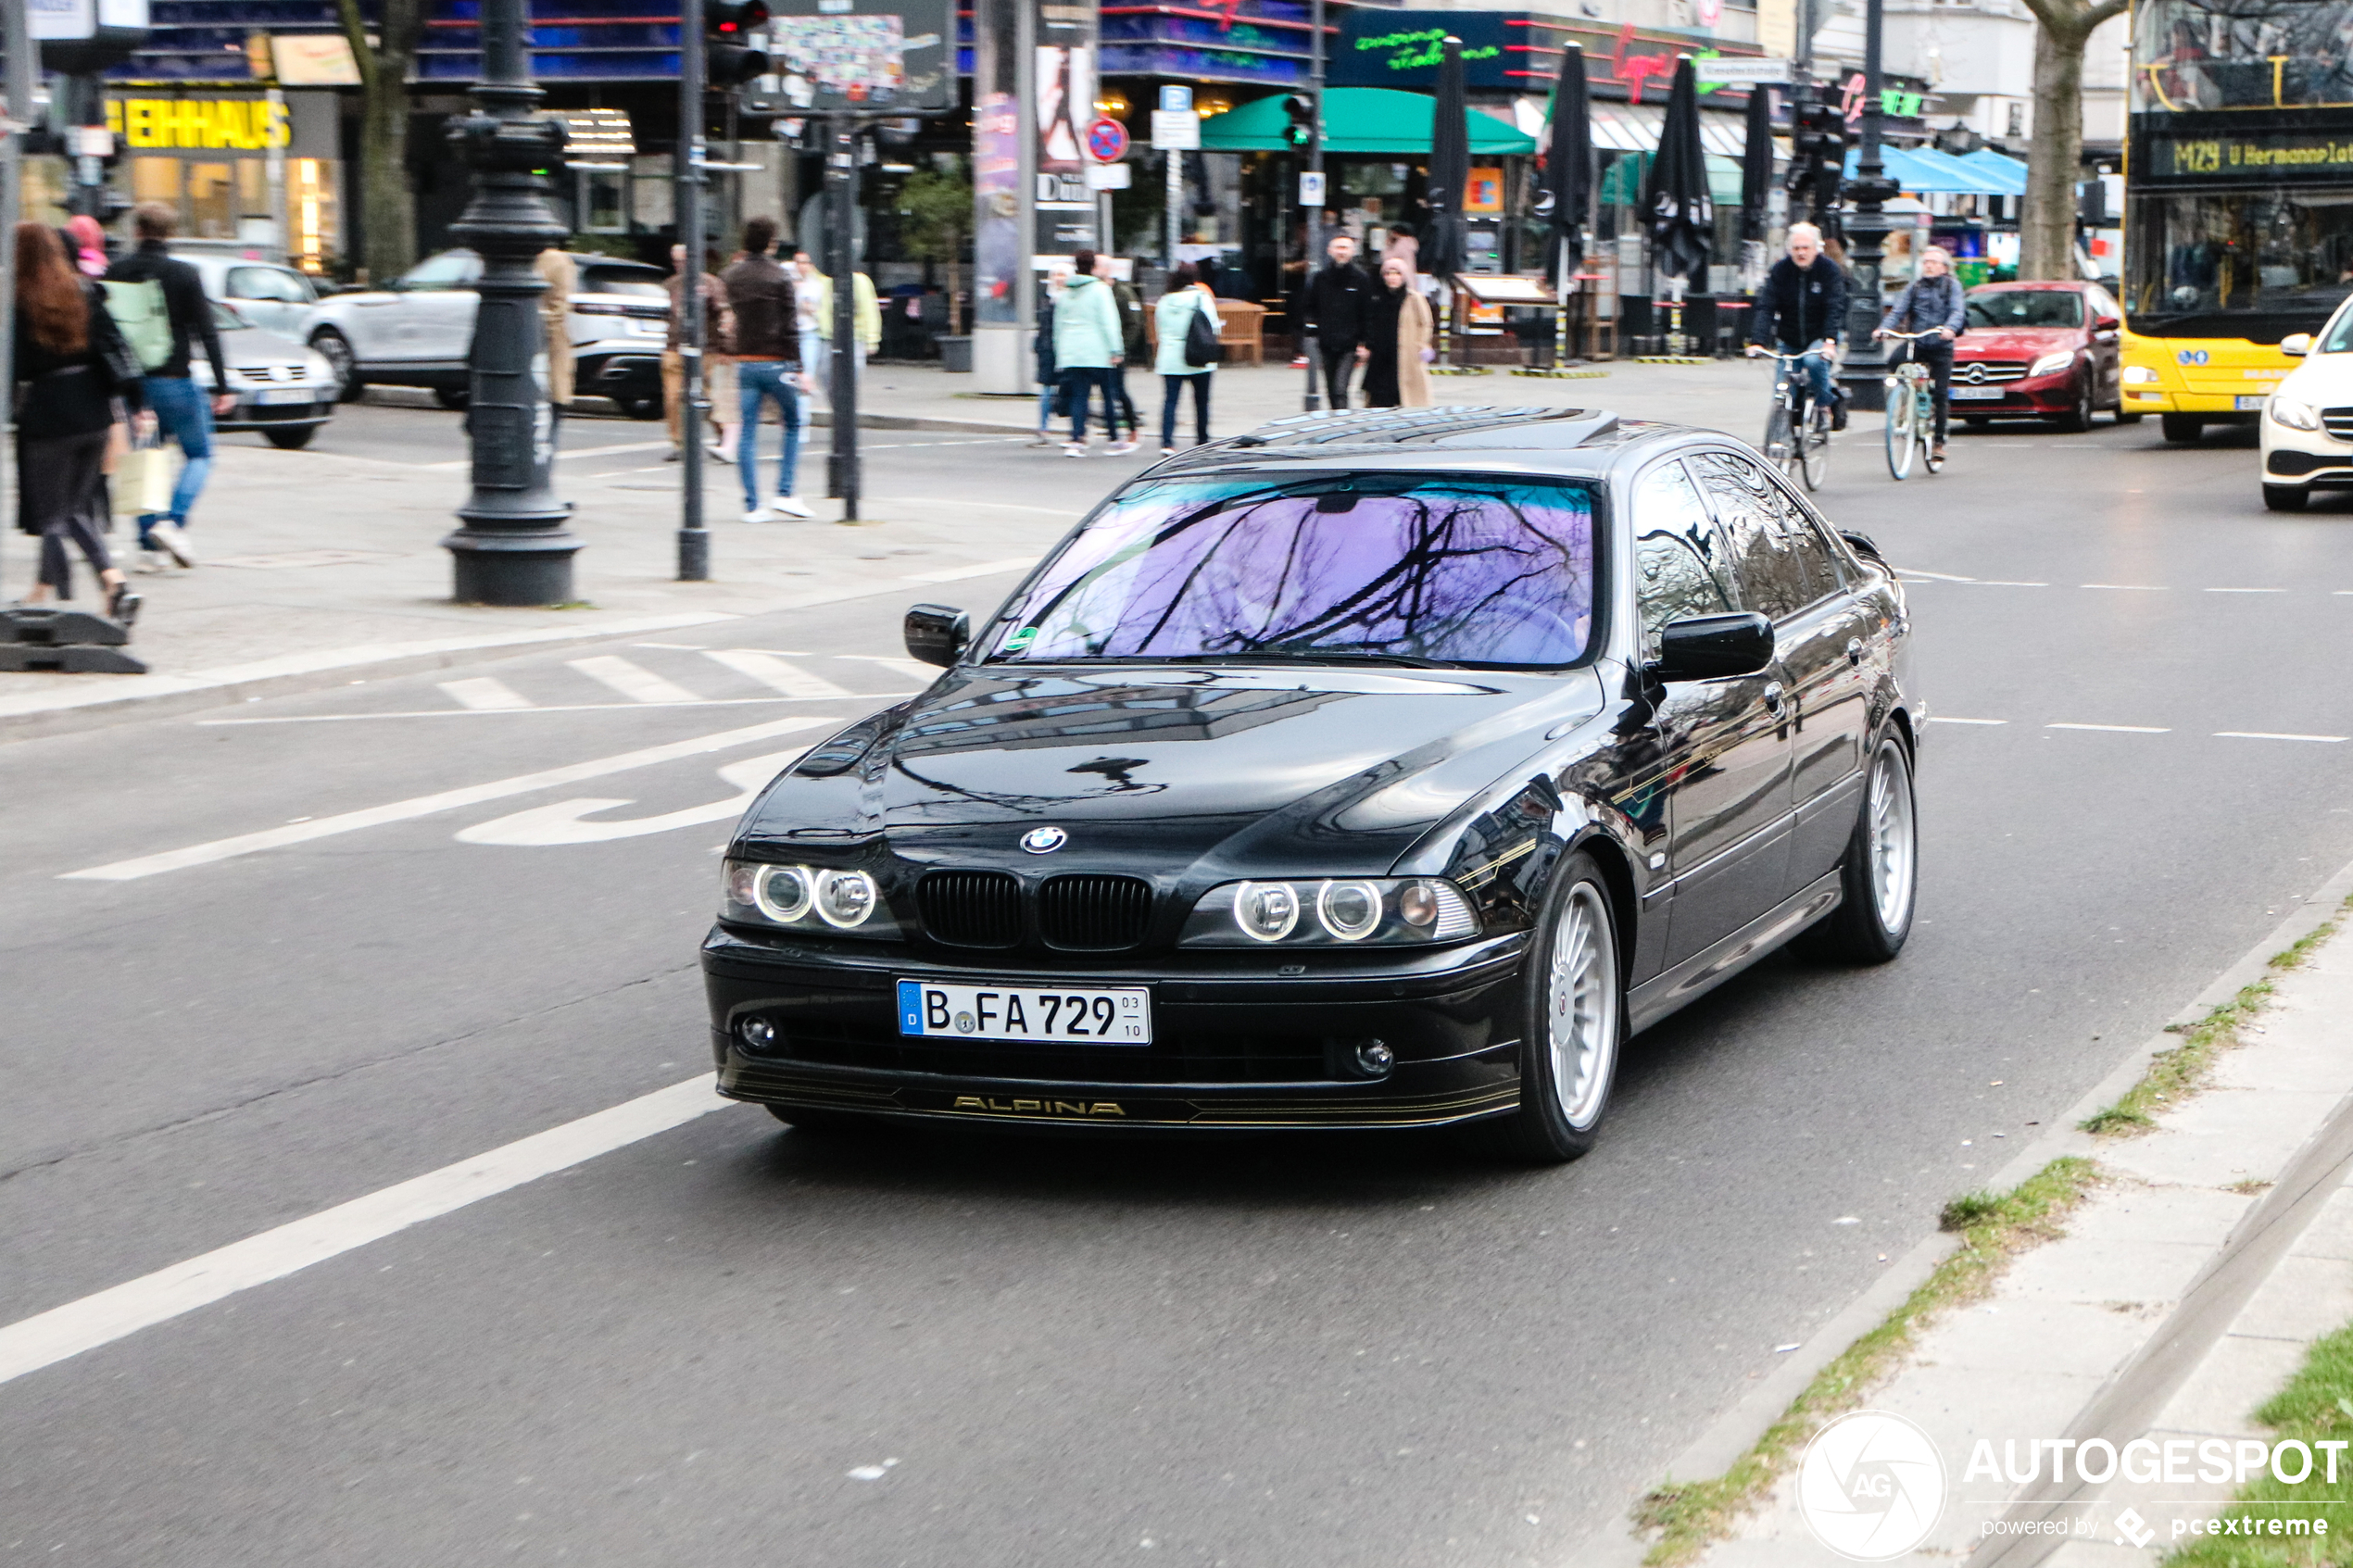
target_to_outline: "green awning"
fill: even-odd
[[[1431,94],[1382,88],[1334,88],[1325,92],[1325,152],[1328,155],[1428,155],[1430,151],[1435,102]],[[1293,151],[1286,136],[1285,94],[1260,99],[1202,121],[1201,150],[1224,152]],[[1535,141],[1494,117],[1473,109],[1466,116],[1471,154],[1489,157],[1534,154]]]

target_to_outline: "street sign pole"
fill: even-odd
[[[858,207],[858,120],[851,115],[828,117],[826,177],[832,200],[826,242],[826,269],[832,283],[830,388],[832,445],[829,459],[829,495],[842,499],[844,522],[859,521],[861,478],[857,429],[858,362],[854,227]]]
[[[1178,264],[1178,250],[1182,241],[1182,209],[1184,186],[1183,154],[1200,146],[1199,119],[1194,109],[1192,88],[1182,85],[1161,85],[1158,105],[1152,118],[1152,142],[1164,157],[1164,267],[1171,274]]]
[[[702,471],[703,434],[708,414],[702,357],[707,321],[702,296],[706,145],[704,131],[704,87],[707,41],[705,21],[698,4],[682,7],[679,39],[680,119],[673,166],[673,186],[679,243],[685,253],[679,270],[681,325],[679,347],[684,371],[680,415],[681,523],[677,535],[677,581],[697,583],[710,578],[710,536],[706,523]]]
[[[1306,289],[1312,284],[1324,245],[1321,202],[1302,213],[1306,254],[1301,299],[1302,315],[1297,336],[1306,366],[1302,410],[1309,413],[1320,411],[1322,405],[1317,376],[1319,353],[1305,331]],[[1312,0],[1311,18],[1310,95],[1314,106],[1307,153],[1307,170],[1320,174],[1323,169],[1326,0]]]
[[[6,112],[10,127],[0,142],[0,210],[9,229],[9,243],[0,245],[0,299],[15,300],[13,229],[21,213],[22,138],[32,122],[36,74],[35,49],[31,41],[27,0],[0,0],[0,31],[6,31]],[[0,312],[0,365],[13,365],[14,308]],[[0,487],[4,487],[10,444],[0,441]]]

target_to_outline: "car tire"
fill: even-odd
[[[2161,433],[2166,441],[2178,444],[2193,444],[2199,441],[2203,433],[2205,421],[2194,415],[2167,413],[2160,416]]]
[[[648,420],[661,417],[662,410],[661,400],[658,397],[614,398],[615,405],[624,416],[633,420]]]
[[[795,1130],[828,1135],[862,1135],[874,1131],[877,1124],[875,1119],[860,1113],[825,1109],[770,1104],[764,1108],[779,1122]]]
[[[2292,512],[2304,510],[2311,494],[2306,486],[2280,485],[2267,483],[2262,485],[2262,495],[2266,508],[2272,511]]]
[[[465,410],[470,403],[470,391],[437,387],[432,390],[434,400],[441,408],[454,411]]]
[[[358,372],[356,356],[342,334],[332,329],[323,329],[311,336],[308,345],[328,361],[337,383],[336,401],[340,403],[357,401],[365,384]]]
[[[269,443],[276,448],[283,450],[297,450],[308,445],[319,427],[315,425],[304,425],[299,427],[265,429],[262,433]]]
[[[2087,377],[2082,379],[2070,409],[2051,418],[2056,428],[2063,433],[2079,433],[2090,431],[2093,427],[2095,403],[2091,380]]]
[[[1843,899],[1836,909],[1805,935],[1804,948],[1811,956],[1830,961],[1855,964],[1881,964],[1895,959],[1907,939],[1917,902],[1918,832],[1910,756],[1899,734],[1883,732],[1873,752],[1856,825],[1839,871]]]
[[[1622,947],[1609,890],[1592,857],[1580,851],[1568,856],[1555,873],[1553,891],[1528,948],[1525,1021],[1520,1056],[1520,1108],[1510,1116],[1478,1124],[1477,1137],[1489,1153],[1517,1162],[1552,1165],[1580,1158],[1594,1146],[1627,1032]]]

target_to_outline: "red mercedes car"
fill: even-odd
[[[2040,418],[2070,432],[2087,430],[2096,411],[2111,412],[2120,423],[2136,422],[2141,415],[2121,410],[2119,362],[2120,307],[2096,282],[2019,282],[1981,285],[1967,293],[1967,330],[1955,345],[1951,394],[1954,415],[1979,428],[1994,419]]]

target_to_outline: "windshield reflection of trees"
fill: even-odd
[[[1038,629],[1015,657],[1026,661],[1103,657],[1199,658],[1325,652],[1393,654],[1455,661],[1542,666],[1573,663],[1585,650],[1592,591],[1592,511],[1585,491],[1553,485],[1466,487],[1453,482],[1376,495],[1329,488],[1320,494],[1211,493],[1191,485],[1156,504],[1148,491],[1082,534],[1011,619],[1012,627]]]

